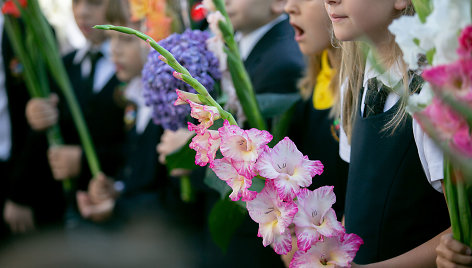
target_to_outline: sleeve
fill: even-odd
[[[413,120],[413,132],[418,151],[419,157],[423,168],[427,178],[429,182],[436,191],[442,192],[442,187],[441,182],[444,176],[444,163],[443,152],[425,132],[421,128],[419,124],[416,120]]]

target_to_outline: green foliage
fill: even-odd
[[[226,182],[219,179],[213,171],[209,168],[207,168],[204,180],[204,183],[219,193],[221,198],[224,199],[232,189],[228,186]]]
[[[237,229],[242,223],[247,214],[247,210],[236,203],[226,198],[225,199],[219,200],[214,206],[210,213],[209,218],[209,227],[210,233],[215,243],[225,252],[226,252],[229,245],[233,236]]]
[[[412,3],[415,9],[415,10],[418,15],[421,22],[424,23],[426,22],[426,18],[430,15],[433,9],[433,7],[431,1],[432,0],[412,0]]]
[[[195,163],[195,158],[196,152],[192,149],[189,146],[191,140],[190,138],[186,145],[182,146],[180,149],[173,153],[168,155],[166,158],[166,165],[169,172],[174,169],[178,169],[176,168],[183,169],[192,170],[197,168],[196,164]]]

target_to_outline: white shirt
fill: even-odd
[[[125,90],[125,97],[129,100],[133,102],[137,105],[136,126],[136,132],[141,135],[145,130],[152,116],[152,107],[146,106],[144,97],[142,92],[143,86],[141,80],[141,75],[132,79],[129,83]]]
[[[441,181],[443,178],[443,154],[441,150],[421,128],[416,120],[413,120],[413,132],[420,160],[424,171],[428,180],[434,189],[442,193]],[[367,81],[370,79],[375,77],[385,85],[395,90],[403,86],[401,72],[399,66],[394,66],[387,72],[380,74],[378,72],[372,65],[370,60],[367,60],[365,71],[363,84],[364,88],[367,88]],[[339,149],[340,151],[340,156],[345,162],[350,162],[350,146],[346,135],[341,124]],[[393,91],[388,96],[383,111],[385,112],[392,108],[401,97]],[[361,113],[363,114],[365,106],[365,102],[366,90],[364,90],[361,105]],[[346,88],[346,82],[341,87],[341,106],[343,101],[344,92]]]
[[[10,158],[12,143],[11,138],[11,126],[10,115],[8,107],[8,100],[5,83],[5,73],[3,61],[4,61],[0,48],[0,161],[6,161]],[[4,19],[3,15],[0,15],[0,30],[3,29],[4,23]],[[2,36],[0,33],[0,45],[2,42]]]
[[[74,64],[81,64],[81,73],[82,77],[87,77],[90,72],[92,67],[90,58],[87,57],[87,53],[91,50],[97,50],[104,54],[102,58],[98,59],[97,64],[95,70],[94,76],[93,93],[99,93],[112,77],[115,72],[115,66],[111,59],[111,53],[109,45],[109,41],[105,41],[98,47],[92,47],[92,44],[89,42],[82,48],[78,50],[73,60]]]
[[[288,17],[286,14],[281,14],[280,16],[270,22],[246,35],[242,35],[239,31],[235,35],[235,39],[238,43],[240,55],[242,60],[245,61],[255,46],[266,33],[274,27],[274,26]]]

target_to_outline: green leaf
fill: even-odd
[[[224,199],[232,189],[228,186],[226,182],[219,179],[213,171],[209,168],[206,169],[206,174],[204,179],[204,183],[213,189],[220,193],[221,198]]]
[[[259,192],[257,193],[261,192],[265,185],[265,180],[259,177],[254,177],[252,180],[252,184],[249,190]]]
[[[302,97],[297,93],[282,94],[278,93],[265,93],[263,94],[257,94],[256,97],[258,103],[262,114],[264,118],[272,118],[281,115],[291,108],[295,102],[296,103]]]
[[[432,65],[433,63],[434,56],[436,52],[436,48],[434,48],[430,49],[430,50],[426,52],[426,57],[429,64]]]
[[[433,9],[433,7],[431,1],[432,0],[412,0],[412,3],[415,9],[415,10],[418,15],[421,22],[424,23],[426,22],[426,18],[430,15]]]
[[[240,206],[236,203],[226,198],[217,202],[212,209],[209,216],[209,227],[210,233],[215,243],[225,252],[226,252],[232,237],[237,229],[242,223],[247,213],[245,209]]]
[[[288,131],[293,119],[293,115],[295,111],[296,106],[299,102],[295,102],[290,108],[281,115],[274,118],[273,119],[272,130],[271,132],[273,136],[273,140],[270,142],[269,146],[272,147],[285,137],[287,135]]]
[[[197,168],[195,161],[196,152],[192,149],[188,147],[191,141],[191,139],[189,139],[189,140],[186,145],[185,145],[177,151],[171,154],[169,154],[166,158],[166,164],[168,171],[178,168],[192,170]]]

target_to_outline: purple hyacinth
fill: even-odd
[[[186,118],[190,111],[190,107],[187,105],[174,106],[173,104],[177,97],[175,89],[196,93],[194,89],[186,83],[175,78],[172,76],[173,69],[158,58],[160,54],[153,49],[148,56],[147,62],[142,70],[143,94],[147,105],[153,107],[153,119],[154,123],[161,125],[166,129],[176,130],[181,127],[186,127]],[[221,76],[218,66],[218,60],[213,53],[207,50],[206,45],[206,41],[210,36],[209,32],[204,32],[197,30],[187,30],[181,34],[173,34],[157,43],[173,54],[177,61],[189,71],[192,76],[196,79],[210,92],[213,90],[215,80],[219,80]]]

